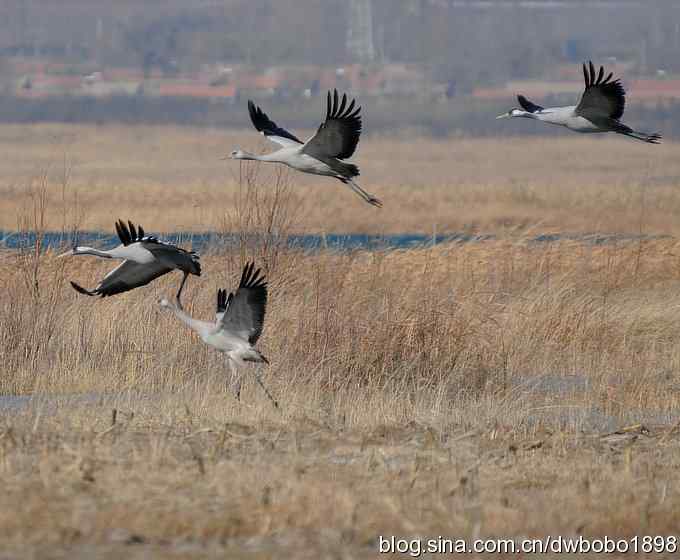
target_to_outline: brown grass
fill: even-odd
[[[164,277],[149,286],[110,299],[87,299],[70,289],[69,278],[92,287],[111,264],[88,258],[59,259],[31,248],[1,253],[0,346],[0,394],[25,396],[0,402],[0,472],[3,482],[0,534],[4,558],[344,558],[375,557],[377,535],[464,537],[621,536],[674,533],[680,513],[680,431],[678,427],[680,348],[680,248],[673,238],[596,245],[585,242],[536,243],[519,234],[491,241],[398,251],[304,254],[277,245],[272,229],[286,231],[302,216],[284,180],[268,191],[256,175],[218,227],[233,225],[259,234],[257,244],[244,235],[238,246],[203,256],[203,276],[188,283],[184,304],[194,316],[212,317],[217,287],[233,287],[243,261],[253,257],[267,269],[271,297],[261,348],[271,361],[264,379],[283,407],[277,412],[250,377],[240,403],[226,390],[226,368],[221,357],[160,309],[156,300],[175,291],[178,277]],[[32,189],[18,220],[29,230],[44,224],[78,224],[95,206],[83,203],[75,210],[50,197],[54,183],[43,179]],[[63,181],[64,197],[71,196],[71,178]]]
[[[381,212],[363,203],[339,182],[296,173],[292,175],[305,218],[299,228],[304,231],[389,233],[476,230],[485,232],[501,230],[544,231],[638,231],[642,206],[647,226],[655,233],[678,233],[680,205],[680,163],[674,143],[652,146],[613,136],[594,138],[565,133],[563,137],[524,139],[458,139],[437,141],[401,135],[363,138],[354,160],[362,169],[361,184],[386,202]],[[218,159],[236,146],[258,150],[273,148],[251,130],[228,132],[216,130],[164,127],[82,126],[51,125],[21,126],[4,125],[0,133],[0,229],[14,229],[31,180],[47,169],[58,184],[65,162],[71,171],[71,193],[87,211],[82,224],[85,229],[111,230],[113,215],[130,217],[154,231],[202,231],[218,228],[237,198],[239,163]],[[55,210],[49,227],[60,228]],[[277,166],[268,166],[261,173],[275,174]]]
[[[5,416],[0,431],[1,467],[5,486],[0,538],[17,555],[71,550],[72,557],[140,557],[149,554],[245,557],[249,549],[267,557],[277,551],[308,558],[339,554],[372,557],[377,534],[473,536],[538,536],[546,534],[624,535],[673,532],[678,514],[680,434],[673,430],[680,398],[677,376],[680,291],[675,242],[657,240],[646,245],[641,262],[635,245],[596,247],[566,242],[548,247],[520,242],[494,242],[372,254],[281,255],[276,268],[269,271],[272,298],[262,348],[272,361],[265,380],[284,406],[277,413],[252,381],[239,405],[226,390],[223,361],[169,316],[159,312],[155,300],[173,290],[177,279],[166,279],[118,298],[91,301],[68,288],[61,260],[46,258],[35,296],[10,255],[5,255],[2,308],[2,393],[38,395],[31,404]],[[210,317],[216,287],[234,284],[240,256],[229,254],[204,259],[205,278],[190,284],[186,299],[192,314]],[[91,286],[107,266],[82,259],[68,275]]]

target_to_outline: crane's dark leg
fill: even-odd
[[[237,400],[240,401],[240,396],[241,390],[242,380],[241,376],[232,360],[229,358],[226,359],[227,363],[229,367],[231,373],[230,378],[227,383],[227,390],[231,390],[232,386]]]
[[[659,144],[662,138],[660,134],[654,133],[656,134],[648,134],[635,131],[629,132],[620,132],[620,133],[635,139],[645,142],[653,144]]]
[[[377,198],[363,189],[355,182],[352,179],[343,177],[338,177],[339,179],[363,199],[370,204],[379,208],[383,207],[382,206],[382,202]]]
[[[183,290],[186,281],[188,277],[188,273],[186,272],[185,272],[178,291],[176,297],[176,299],[177,305],[180,310],[184,310],[181,302],[181,294]]]
[[[273,397],[265,386],[261,377],[261,373],[257,370],[254,375],[258,383],[274,406],[277,410],[279,406],[278,403]]]
[[[617,121],[610,121],[605,124],[609,124],[613,130],[613,131],[647,143],[655,144],[659,144],[662,138],[660,134],[656,133],[652,134],[648,134],[636,131],[624,124]]]

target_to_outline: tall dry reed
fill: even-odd
[[[305,252],[283,242],[295,222],[297,202],[283,175],[272,187],[254,172],[243,179],[239,205],[222,218],[225,231],[242,231],[202,258],[204,275],[188,283],[184,305],[195,317],[212,318],[218,287],[235,288],[242,264],[251,258],[266,268],[271,297],[260,347],[272,362],[263,372],[282,409],[276,411],[253,382],[247,386],[239,403],[227,390],[224,359],[169,315],[159,312],[157,300],[175,291],[179,275],[169,275],[129,293],[105,299],[82,297],[68,286],[69,278],[91,287],[110,269],[111,263],[91,258],[59,258],[27,233],[44,231],[57,192],[48,181],[36,190],[24,219],[24,247],[1,253],[0,344],[0,394],[32,397],[1,400],[0,465],[4,491],[0,519],[0,542],[9,558],[54,556],[173,557],[183,553],[236,557],[255,554],[297,557],[374,557],[376,535],[489,537],[500,536],[673,534],[678,519],[678,423],[680,351],[680,252],[673,238],[603,243],[564,240],[539,244],[530,236],[399,250]]]

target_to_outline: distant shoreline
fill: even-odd
[[[114,95],[107,97],[69,96],[52,96],[34,99],[0,94],[0,123],[16,124],[57,123],[86,124],[134,124],[171,125],[243,129],[251,127],[246,108],[246,100],[202,99],[183,97],[146,97],[142,95]],[[369,97],[360,100],[363,109],[365,132],[369,134],[413,128],[420,135],[441,138],[464,135],[469,137],[554,136],[562,132],[543,127],[527,126],[527,123],[504,123],[501,127],[492,117],[516,104],[516,100],[511,96],[503,103],[496,100],[482,100],[469,96],[461,96],[446,100],[421,99],[406,97],[380,98]],[[660,100],[656,105],[629,103],[630,120],[640,129],[662,130],[666,139],[680,136],[680,101]],[[286,127],[312,129],[317,125],[323,107],[322,98],[282,101],[273,98],[266,103],[267,110],[285,115]],[[554,100],[549,96],[542,101],[549,106]]]

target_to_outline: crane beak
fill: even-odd
[[[60,258],[73,255],[75,254],[75,249],[72,249],[60,255],[57,255],[57,258]]]
[[[500,119],[509,118],[511,116],[509,112],[508,112],[497,116],[496,118],[497,120]]]

